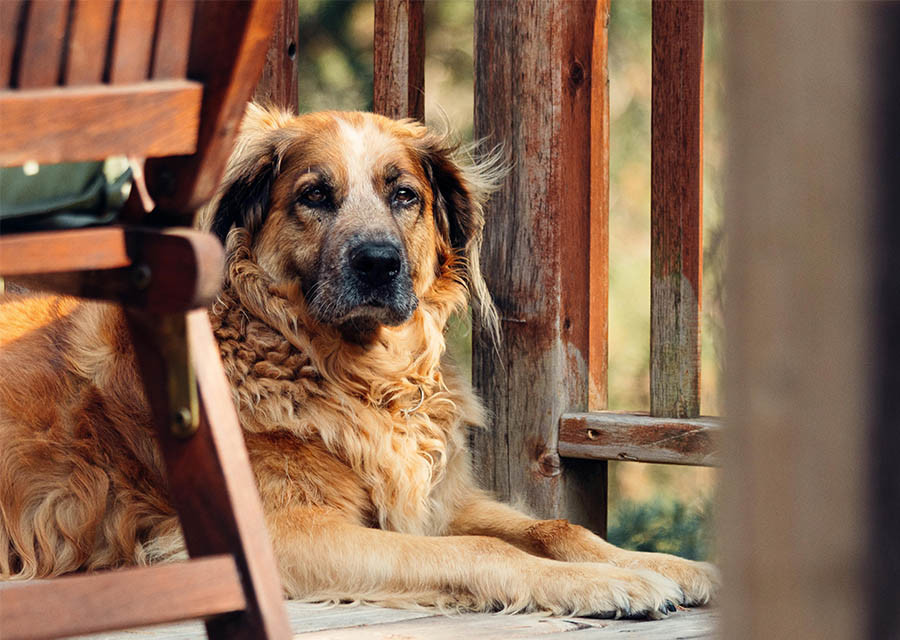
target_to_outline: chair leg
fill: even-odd
[[[170,496],[179,514],[189,554],[193,557],[226,553],[233,555],[243,584],[247,603],[246,611],[214,617],[206,622],[209,637],[216,639],[288,639],[291,634],[284,607],[281,586],[255,483],[218,349],[205,309],[186,314],[187,344],[196,375],[200,398],[199,424],[196,432],[186,438],[173,435],[166,366],[160,335],[161,317],[153,314],[129,311],[127,315],[148,399],[151,405],[168,474]]]

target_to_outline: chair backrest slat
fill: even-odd
[[[132,155],[147,157],[189,154],[195,151],[198,134],[199,114],[203,88],[199,82],[181,80],[138,83],[116,87],[93,85],[66,88],[58,87],[28,91],[0,91],[0,132],[0,166],[15,166],[31,160],[44,164],[70,161],[99,160],[114,155]],[[102,127],[96,124],[97,114],[113,114]]]
[[[93,84],[102,82],[105,68],[105,55],[98,55],[98,51],[106,51],[105,45],[110,33],[114,4],[113,0],[75,0],[74,5],[66,58],[66,65],[64,83],[71,85]]]
[[[280,5],[274,2],[259,1],[254,3],[230,2],[201,2],[197,3],[188,68],[188,76],[205,82],[196,154],[189,157],[149,160],[145,169],[148,187],[158,207],[172,214],[190,215],[210,198],[217,188],[249,98],[262,71],[258,61],[265,58]],[[225,41],[221,33],[229,33],[229,40]]]
[[[193,0],[161,0],[152,71],[151,75],[153,79],[171,79],[182,78],[186,76],[190,46],[190,39],[193,22],[194,4]]]
[[[56,85],[59,79],[60,63],[65,37],[68,14],[68,3],[61,0],[49,0],[42,2],[28,2],[24,39],[22,45],[18,74],[18,87],[24,89],[50,87]]]
[[[17,40],[17,33],[21,11],[25,8],[23,0],[5,0],[0,3],[0,88],[5,88],[9,86],[12,77],[13,61]]]
[[[143,81],[149,77],[158,4],[156,0],[121,0],[118,9],[110,69],[109,81],[113,84],[125,84]]]

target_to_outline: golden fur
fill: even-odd
[[[449,316],[472,300],[488,327],[497,323],[478,265],[483,200],[499,175],[495,164],[465,166],[446,139],[411,121],[396,122],[372,114],[328,113],[295,117],[251,105],[219,196],[201,216],[201,223],[226,241],[226,283],[210,316],[233,393],[287,595],[310,600],[367,600],[402,605],[420,604],[462,609],[591,614],[657,615],[669,602],[706,603],[718,583],[713,567],[667,555],[627,552],[564,520],[538,521],[492,499],[473,484],[465,431],[486,421],[481,404],[444,355],[444,330]],[[37,578],[82,570],[164,561],[184,555],[177,519],[168,501],[165,480],[120,312],[115,307],[49,296],[8,296],[0,306],[0,578]],[[347,264],[360,243],[398,243],[388,285],[359,286]]]

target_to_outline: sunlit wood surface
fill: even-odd
[[[709,608],[681,609],[664,619],[651,621],[589,619],[585,618],[544,618],[535,616],[487,614],[436,615],[431,611],[411,611],[368,606],[349,606],[329,607],[288,601],[287,606],[291,626],[296,638],[307,640],[326,638],[330,640],[515,640],[542,639],[588,640],[614,638],[639,638],[643,640],[698,639],[717,638],[718,610]],[[205,638],[202,622],[193,622],[91,636],[96,640],[201,640]]]

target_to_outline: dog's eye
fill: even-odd
[[[330,198],[330,194],[326,187],[320,186],[313,186],[304,190],[301,194],[299,199],[302,204],[313,207],[319,207],[327,204]]]
[[[405,187],[401,187],[395,191],[392,197],[392,204],[403,206],[408,206],[418,201],[418,195],[412,189]]]

